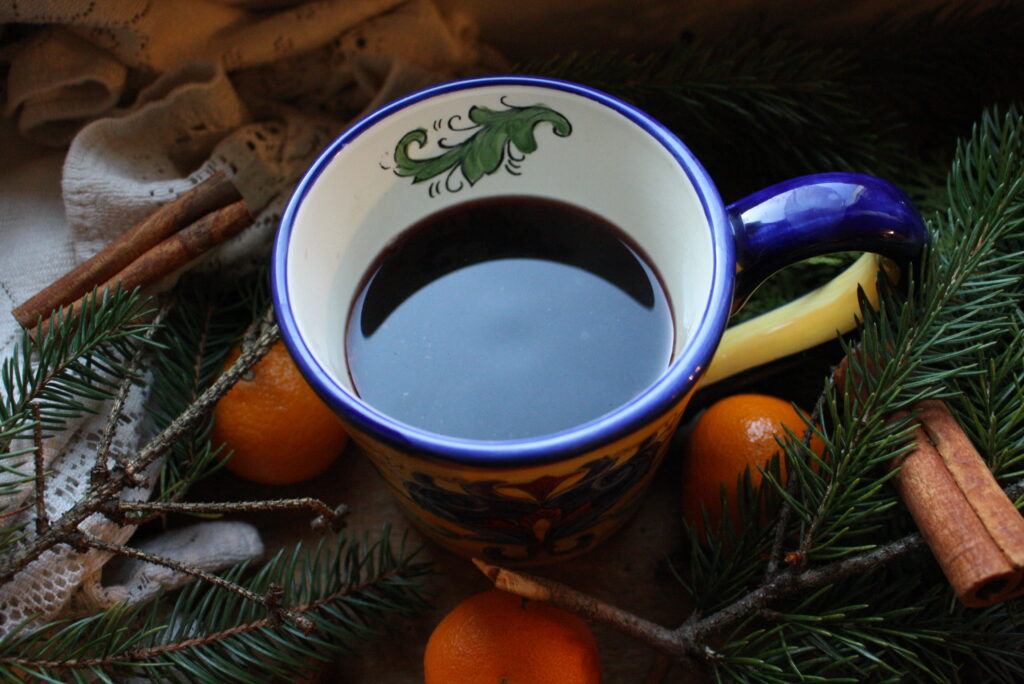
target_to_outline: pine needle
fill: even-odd
[[[130,677],[147,677],[165,681],[213,683],[291,681],[315,662],[328,662],[383,634],[392,619],[414,617],[428,605],[419,583],[429,567],[415,561],[416,551],[408,549],[404,538],[393,544],[386,527],[376,543],[357,542],[343,536],[329,544],[323,541],[310,549],[301,544],[277,554],[254,574],[244,563],[224,573],[225,577],[260,595],[280,587],[280,605],[311,619],[314,630],[309,635],[268,613],[263,607],[218,587],[195,582],[181,592],[169,607],[164,600],[147,607],[116,606],[96,616],[58,622],[12,634],[0,642],[0,676],[16,680],[20,671],[45,681],[88,681],[95,676],[104,681],[121,681]]]
[[[793,511],[785,540],[810,564],[845,558],[883,543],[913,529],[889,484],[889,461],[906,449],[905,425],[886,423],[886,416],[925,397],[947,397],[967,430],[1003,480],[1019,474],[1024,456],[1024,412],[1021,408],[1024,352],[1021,340],[1024,269],[1024,115],[1019,108],[987,111],[969,138],[960,145],[948,179],[946,208],[927,218],[934,243],[904,293],[885,286],[877,311],[868,309],[857,341],[845,345],[851,362],[846,389],[827,385],[815,420],[822,422],[827,458],[816,468],[796,434],[785,439],[786,469],[800,484],[789,489],[770,465],[760,487],[740,487],[741,506],[754,512],[759,500],[786,501]],[[954,681],[966,660],[997,682],[1024,679],[1024,620],[1011,604],[980,612],[961,608],[928,554],[917,554],[901,563],[833,584],[807,598],[749,618],[722,638],[721,660],[709,664],[718,681],[754,682],[779,681]],[[685,583],[692,595],[703,598],[705,614],[727,605],[758,584],[772,541],[757,529],[733,530],[722,526],[708,551],[692,536],[693,557]]]
[[[269,289],[265,271],[261,270],[234,283],[226,284],[206,278],[185,278],[172,293],[175,303],[157,340],[166,349],[154,359],[153,404],[151,414],[157,429],[162,429],[183,412],[220,373],[229,351],[238,344],[257,311],[262,311],[269,302]],[[212,419],[208,416],[186,435],[175,442],[161,469],[156,496],[157,500],[179,500],[195,482],[217,471],[229,455],[222,446],[210,443]]]

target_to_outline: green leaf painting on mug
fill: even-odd
[[[495,173],[503,164],[510,173],[518,175],[518,163],[538,148],[534,130],[539,123],[548,122],[557,136],[564,137],[570,135],[572,128],[568,120],[561,114],[542,104],[522,107],[506,105],[507,109],[497,110],[481,106],[472,106],[467,114],[472,126],[457,129],[454,124],[461,116],[450,117],[447,127],[457,132],[473,130],[472,134],[457,144],[447,144],[443,138],[437,143],[445,150],[440,155],[423,159],[413,159],[408,152],[414,144],[421,148],[427,144],[428,136],[426,129],[420,128],[409,132],[400,139],[394,151],[395,173],[403,177],[413,177],[413,184],[430,180],[447,173],[445,187],[452,192],[459,190],[462,184],[452,185],[452,174],[460,169],[465,180],[472,186],[484,176]],[[431,196],[439,189],[440,185],[431,187]]]

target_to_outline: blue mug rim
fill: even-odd
[[[271,282],[274,306],[284,342],[307,381],[327,404],[353,425],[403,453],[480,467],[520,467],[561,461],[612,443],[658,420],[690,392],[708,366],[727,323],[731,309],[735,264],[735,252],[731,223],[717,189],[704,167],[675,134],[645,112],[626,102],[597,89],[564,80],[525,75],[476,77],[445,82],[413,92],[376,110],[351,125],[324,150],[299,181],[281,217],[272,251]],[[616,410],[574,428],[538,437],[503,441],[470,440],[425,431],[396,420],[374,409],[335,381],[312,354],[301,335],[288,297],[287,264],[289,244],[299,207],[322,172],[345,146],[390,115],[422,100],[467,89],[493,86],[532,86],[560,90],[591,99],[628,118],[663,145],[686,174],[698,194],[711,232],[713,261],[710,293],[698,325],[688,332],[688,340],[667,371],[647,389]]]

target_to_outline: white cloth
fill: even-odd
[[[474,24],[462,17],[444,17],[429,0],[317,0],[268,11],[268,0],[221,2],[209,0],[107,0],[90,4],[72,0],[39,0],[29,3],[0,0],[0,23],[39,24],[42,28],[0,52],[0,61],[9,62],[1,137],[6,163],[0,169],[0,185],[16,190],[0,207],[0,353],[9,357],[21,333],[8,311],[102,247],[155,208],[222,168],[232,177],[256,218],[255,225],[202,259],[201,269],[241,268],[264,256],[280,213],[295,182],[319,152],[350,120],[396,97],[433,82],[503,68],[499,56],[477,43]],[[70,607],[97,607],[118,599],[143,600],[157,583],[175,583],[167,572],[152,569],[117,586],[101,587],[99,577],[108,554],[78,554],[61,545],[47,553],[0,590],[0,637],[27,617],[51,618]],[[54,475],[48,479],[46,497],[51,517],[61,514],[83,495],[106,412],[101,405],[97,416],[84,418],[47,442],[46,455]],[[209,570],[263,553],[256,532],[240,524],[197,529],[184,550],[174,538],[150,542],[163,552],[183,556]],[[115,443],[115,453],[131,453],[141,445],[146,393],[143,385],[133,388]],[[93,515],[82,528],[111,542],[125,543],[134,531]],[[32,500],[32,487],[0,502],[0,512],[11,511]],[[39,144],[70,147],[52,152],[11,136],[12,121],[23,138]],[[29,522],[32,511],[0,520],[5,525]],[[147,486],[123,494],[141,500],[151,493]]]
[[[237,521],[211,521],[176,529],[137,543],[136,548],[147,553],[183,563],[199,570],[213,570],[261,557],[265,551],[257,530],[252,525]],[[191,580],[190,576],[165,566],[134,558],[117,558],[105,570],[108,584],[102,585],[97,581],[84,583],[80,596],[89,602],[83,607],[109,605],[115,602],[135,603],[151,599],[161,590],[168,591],[179,588]]]

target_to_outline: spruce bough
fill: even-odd
[[[1001,5],[987,13],[925,17],[898,36],[899,50],[815,47],[781,38],[727,38],[713,45],[690,41],[675,50],[647,57],[565,56],[525,66],[520,70],[575,80],[619,94],[667,122],[686,140],[725,141],[696,151],[731,199],[787,176],[839,169],[879,174],[908,188],[925,214],[935,242],[918,271],[867,313],[860,333],[845,343],[885,362],[869,369],[854,361],[850,375],[871,388],[862,400],[826,383],[814,417],[831,456],[816,467],[797,434],[787,441],[784,453],[791,485],[782,486],[777,463],[769,465],[761,488],[743,487],[741,506],[751,510],[766,498],[775,514],[768,528],[733,530],[726,520],[708,548],[694,538],[675,571],[698,602],[698,613],[676,631],[689,639],[684,655],[721,682],[1020,681],[1024,676],[1024,627],[1019,602],[978,611],[960,608],[888,484],[888,463],[906,447],[905,425],[885,425],[883,417],[926,396],[941,397],[950,405],[1003,484],[1024,498],[1024,315],[1021,310],[1024,233],[1024,118],[1018,108],[989,109],[952,155],[951,132],[963,134],[949,118],[915,128],[913,99],[927,93],[932,112],[943,99],[987,103],[1021,85],[1015,60],[991,57],[1020,49],[1008,39],[1024,28],[1021,12]],[[0,643],[0,674],[63,681],[107,680],[150,672],[172,680],[246,681],[289,676],[309,665],[303,654],[335,657],[378,633],[387,617],[406,618],[423,607],[423,568],[403,546],[356,544],[345,538],[334,548],[278,556],[262,569],[238,568],[222,575],[226,585],[199,582],[146,608],[114,608],[100,615],[21,630]],[[253,319],[250,341],[264,347],[277,331],[259,318],[264,302],[257,287],[243,297],[198,297],[206,283],[190,291],[184,284],[158,330],[139,322],[149,305],[126,292],[93,302],[77,321],[55,321],[41,345],[28,339],[0,370],[0,466],[15,469],[26,483],[40,478],[31,465],[33,432],[58,430],[91,399],[116,397],[139,349],[155,362],[155,424],[160,431],[174,425],[181,440],[164,465],[151,511],[183,511],[189,486],[216,467],[204,411],[197,411],[226,350]],[[0,569],[6,576],[32,557],[25,546],[53,531],[23,528],[0,533]],[[776,578],[798,571],[813,579],[794,593],[774,592]],[[804,287],[805,276],[782,276],[773,287],[780,298]],[[985,61],[1001,91],[994,94],[970,67]],[[300,504],[331,518],[321,502]],[[916,86],[905,93],[893,85],[911,79]],[[967,49],[981,37],[987,50]],[[875,33],[865,45],[885,44]],[[138,508],[108,514],[140,515]]]

